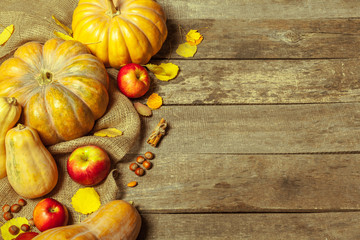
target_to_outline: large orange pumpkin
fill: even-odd
[[[83,136],[91,130],[95,121],[105,113],[109,99],[108,92],[109,78],[103,63],[90,53],[87,47],[78,41],[66,41],[59,39],[50,39],[43,45],[37,42],[29,42],[23,45],[16,50],[13,57],[3,62],[0,68],[0,96],[15,97],[23,107],[23,115],[21,121],[25,124],[37,130],[44,144],[49,145],[64,141],[71,140]]]
[[[87,44],[92,53],[104,62],[106,66],[118,68],[128,63],[146,64],[150,59],[154,55],[159,51],[167,36],[166,18],[164,12],[159,4],[152,0],[80,0],[73,14],[72,26],[73,34],[73,38],[83,43]]]

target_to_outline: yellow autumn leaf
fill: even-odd
[[[94,188],[90,187],[84,187],[86,188],[81,188],[77,190],[77,191],[71,199],[71,203],[75,211],[84,214],[89,214],[98,210],[101,205],[100,198],[99,194],[98,194]]]
[[[14,25],[12,24],[8,26],[1,32],[0,37],[0,46],[4,45],[9,39],[11,36],[14,30]]]
[[[187,42],[184,43],[179,45],[176,51],[177,54],[184,57],[188,58],[189,57],[193,57],[195,54],[197,50],[197,46],[196,45],[192,46]]]
[[[11,240],[15,238],[20,234],[24,232],[24,231],[21,230],[21,225],[25,224],[29,225],[29,224],[28,220],[24,217],[17,217],[5,222],[1,227],[1,235],[4,240]],[[17,226],[20,230],[18,234],[14,235],[12,235],[9,231],[9,227],[11,226],[13,225]]]
[[[71,29],[62,23],[53,15],[52,16],[52,17],[56,24],[62,28],[67,32],[69,36],[72,36],[73,33]]]
[[[187,33],[186,37],[186,41],[192,46],[193,46],[197,45],[201,43],[203,39],[203,35],[198,32],[198,30],[191,30]]]
[[[154,73],[154,74],[159,80],[164,81],[168,81],[176,77],[178,73],[179,69],[180,68],[176,65],[172,63],[162,63],[159,65],[151,64],[147,64],[145,65],[150,71]]]
[[[58,37],[64,40],[75,40],[70,36],[65,34],[57,31],[54,31],[54,34]]]
[[[147,101],[147,105],[152,109],[157,109],[161,107],[162,105],[162,97],[157,94],[158,93],[154,93],[150,95]]]
[[[119,130],[115,128],[106,128],[108,129],[103,129],[98,131],[94,133],[94,136],[107,137],[114,137],[121,136],[123,134],[122,131]]]

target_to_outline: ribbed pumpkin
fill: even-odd
[[[167,36],[166,18],[163,10],[159,4],[152,0],[80,0],[73,14],[72,27],[74,39],[87,44],[93,54],[103,61],[106,66],[118,68],[128,63],[146,64],[150,59],[154,55],[159,51]]]
[[[50,229],[36,236],[33,240],[107,240],[135,240],[140,232],[141,224],[141,217],[135,207],[123,200],[114,200],[104,205],[97,211],[89,216],[80,223],[72,225]]]
[[[15,97],[23,107],[23,123],[35,129],[39,134],[44,144],[49,145],[78,138],[88,133],[92,128],[96,119],[100,118],[105,113],[109,99],[107,90],[109,83],[108,75],[102,62],[90,53],[86,46],[77,41],[66,41],[59,39],[50,39],[43,45],[37,42],[29,42],[23,45],[16,50],[13,58],[4,61],[0,67],[0,96]]]
[[[6,161],[5,138],[8,131],[9,130],[14,127],[16,123],[19,119],[21,114],[22,109],[15,98],[4,97],[0,97],[0,179],[5,177],[6,175]]]
[[[27,198],[36,198],[41,197],[47,194],[56,186],[58,179],[58,171],[56,163],[54,159],[50,153],[42,143],[38,134],[33,128],[20,124],[19,124],[7,132],[5,140],[6,152],[6,171],[8,180],[13,189],[21,196]]]

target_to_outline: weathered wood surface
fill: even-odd
[[[161,154],[155,151],[156,155],[153,161],[153,168],[140,178],[128,172],[128,164],[135,161],[136,155],[129,155],[118,166],[121,172],[120,183],[120,197],[129,201],[134,201],[142,213],[219,213],[227,212],[231,213],[240,212],[311,212],[360,210],[360,192],[358,187],[360,175],[360,154],[340,154],[258,155],[222,154],[194,154],[166,152]],[[137,187],[129,189],[125,184],[136,179],[140,183]]]
[[[360,152],[360,103],[339,103],[337,104],[307,104],[285,105],[232,105],[190,106],[163,106],[161,110],[155,111],[153,117],[144,119],[144,129],[141,134],[141,139],[131,152],[144,152],[151,146],[146,143],[146,139],[151,133],[162,116],[169,122],[168,133],[155,151],[163,153],[203,153],[226,154],[232,153],[243,154],[253,153],[257,154],[314,153]]]
[[[335,60],[291,61],[229,61],[212,61],[210,66],[208,61],[204,62],[200,61],[196,64],[192,64],[187,62],[179,62],[180,66],[191,71],[184,71],[179,74],[179,78],[172,84],[159,83],[165,97],[169,96],[166,103],[173,104],[179,103],[220,104],[236,104],[309,103],[342,102],[351,102],[358,101],[360,96],[359,86],[360,70],[358,60]],[[213,74],[203,74],[208,72]]]
[[[142,98],[143,103],[152,92],[157,92],[163,97],[165,105],[187,105],[228,104],[266,104],[323,103],[337,103],[358,102],[360,98],[360,68],[359,59],[342,59],[320,60],[315,60],[198,60],[172,60],[171,62],[178,65],[181,70],[177,78],[168,82],[159,81],[152,75],[153,84],[149,93]],[[112,76],[116,75],[117,71],[112,71]],[[157,64],[163,61],[152,61]]]
[[[139,239],[320,239],[360,239],[358,227],[360,204],[360,113],[359,90],[360,2],[355,0],[305,1],[272,0],[236,1],[214,0],[210,1],[158,0],[168,14],[169,36],[162,49],[150,62],[154,63],[171,62],[181,67],[178,77],[168,82],[159,81],[152,75],[152,85],[149,93],[137,101],[145,103],[150,93],[157,92],[163,97],[164,105],[150,117],[143,117],[141,135],[128,155],[116,165],[120,171],[119,186],[119,197],[134,202],[142,214],[143,226]],[[191,29],[197,29],[205,36],[194,58],[183,58],[175,53],[178,44],[185,42],[184,35]],[[154,166],[142,177],[138,177],[128,169],[128,164],[147,151],[155,152]],[[167,134],[156,149],[145,142],[162,116],[169,122]],[[136,188],[130,188],[125,185],[134,179],[140,182]],[[118,71],[109,71],[114,78]]]
[[[333,19],[266,19],[245,19],[240,20],[218,19],[180,19],[171,19],[168,21],[169,31],[169,35],[162,49],[154,58],[179,58],[175,51],[179,43],[184,42],[186,33],[190,29],[198,29],[204,36],[206,43],[199,45],[197,53],[193,58],[198,59],[272,59],[283,58],[287,59],[310,58],[357,58],[359,55],[360,29],[359,25],[360,21],[358,18],[350,19],[339,18]]]
[[[294,239],[301,240],[320,240],[355,239],[360,239],[360,232],[358,225],[360,218],[359,213],[332,213],[310,214],[190,214],[143,214],[143,227],[140,235],[138,239],[143,240],[154,239],[158,240],[179,239],[202,239],[206,240],[210,239],[223,240],[233,239],[258,240],[267,240],[271,239],[284,240]]]
[[[168,18],[173,19],[251,19],[307,19],[330,18],[350,18],[359,17],[360,8],[358,0],[332,0],[328,1],[324,0],[254,0],[251,1],[247,0],[210,0],[189,1],[185,0],[157,0],[164,8],[167,14]]]

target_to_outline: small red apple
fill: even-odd
[[[62,204],[56,200],[51,198],[46,198],[42,200],[35,206],[33,213],[33,218],[35,225],[38,229],[38,230],[42,232],[48,229],[61,226],[65,226],[67,224],[68,220],[68,212],[66,207]]]
[[[110,159],[107,153],[101,148],[97,146],[93,145],[86,145],[88,146],[83,146],[76,149],[72,152],[67,161],[67,170],[70,177],[76,182],[82,185],[88,186],[92,186],[97,184],[106,178],[110,171],[111,163]]]
[[[25,232],[20,234],[14,239],[17,240],[30,240],[34,238],[34,237],[38,235],[38,233],[34,232]]]
[[[147,70],[142,66],[138,64],[134,63],[129,63],[122,67],[119,71],[117,78],[117,83],[120,91],[126,96],[130,98],[138,98],[142,96],[149,90],[150,86],[150,79]]]

